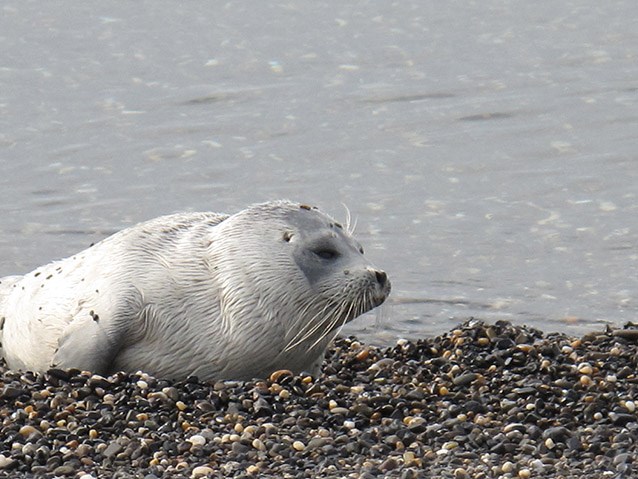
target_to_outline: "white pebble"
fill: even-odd
[[[636,406],[634,402],[635,401],[627,400],[629,401],[625,401],[625,408],[626,408],[628,412],[632,413],[636,410]]]
[[[214,471],[211,467],[205,466],[198,466],[193,469],[191,474],[191,478],[195,479],[198,478],[208,476],[214,473]]]
[[[544,463],[539,459],[535,459],[535,460],[531,462],[531,464],[534,468],[535,470],[539,471],[543,471],[545,467]]]
[[[187,439],[187,440],[193,444],[193,446],[202,446],[206,443],[206,439],[201,435],[194,435]]]

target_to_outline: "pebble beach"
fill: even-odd
[[[103,377],[86,372],[53,370],[45,374],[21,373],[0,369],[0,477],[143,478],[374,478],[378,477],[401,478],[619,478],[632,477],[638,452],[638,342],[636,329],[597,331],[578,339],[502,322],[490,324],[470,319],[452,331],[434,338],[399,341],[392,349],[367,346],[353,338],[339,338],[329,351],[320,377],[277,371],[269,379],[246,382],[200,382],[195,377],[177,383],[138,373]]]

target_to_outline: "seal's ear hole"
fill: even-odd
[[[287,242],[291,242],[289,241],[291,240],[293,235],[291,232],[287,231],[286,230],[283,234],[283,240]]]

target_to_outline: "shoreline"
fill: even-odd
[[[631,476],[638,453],[638,344],[635,330],[599,331],[577,338],[498,321],[492,324],[470,319],[444,335],[412,341],[402,340],[391,349],[365,345],[353,338],[339,338],[328,352],[321,377],[293,376],[282,371],[263,381],[237,382],[166,381],[143,374],[117,374],[106,378],[76,371],[53,370],[43,375],[11,372],[1,367],[0,418],[0,477],[144,477],[148,479],[167,477],[361,478],[386,477],[406,479],[419,477],[464,478],[566,478]]]

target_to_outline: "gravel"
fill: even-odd
[[[19,373],[0,368],[0,477],[146,478],[151,479],[167,477],[360,478],[388,477],[405,479],[421,477],[454,478],[632,478],[638,451],[638,347],[633,330],[596,332],[579,339],[501,322],[490,324],[471,319],[443,336],[415,341],[402,340],[389,350],[364,345],[354,338],[338,339],[330,350],[320,378],[279,371],[269,379],[246,382],[200,382],[195,377],[176,383],[140,373],[101,377],[87,372],[52,370],[45,374]]]

